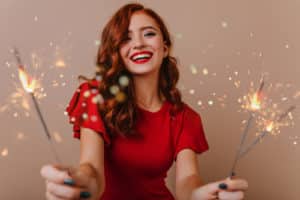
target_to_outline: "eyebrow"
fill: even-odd
[[[142,31],[146,29],[151,29],[157,31],[158,31],[157,28],[156,28],[152,26],[144,26],[138,29]],[[129,30],[128,33],[131,33],[133,31]]]

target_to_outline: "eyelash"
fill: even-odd
[[[157,34],[153,32],[149,32],[144,35],[146,36],[155,36]]]
[[[156,35],[156,33],[152,32],[147,32],[149,33],[145,33],[144,36],[146,36],[149,37],[147,36],[151,37]],[[129,37],[126,37],[124,40],[124,41],[128,41],[132,39]]]

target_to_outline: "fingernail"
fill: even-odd
[[[223,183],[220,183],[219,185],[219,189],[226,190],[228,188],[227,184]]]
[[[91,197],[91,194],[88,192],[85,191],[80,193],[80,198],[87,198]]]
[[[65,185],[70,185],[71,186],[75,185],[75,183],[73,179],[65,179],[64,182]]]

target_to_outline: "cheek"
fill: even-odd
[[[128,49],[126,47],[122,47],[119,52],[124,63],[125,61],[126,63],[127,54],[128,56]]]

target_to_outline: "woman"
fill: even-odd
[[[74,126],[74,136],[81,139],[80,166],[76,168],[48,165],[41,168],[41,174],[46,180],[46,197],[50,200],[77,199],[110,200],[171,200],[175,199],[165,185],[164,180],[166,173],[174,161],[176,161],[176,199],[180,200],[243,199],[244,191],[247,187],[247,181],[240,179],[228,179],[208,184],[203,186],[199,174],[196,153],[202,153],[208,149],[201,122],[200,116],[188,106],[182,102],[180,94],[176,86],[179,76],[175,58],[169,56],[172,45],[168,31],[161,18],[153,11],[138,4],[128,4],[119,9],[104,28],[98,55],[96,78],[82,84],[75,93],[67,109],[71,122]]]

